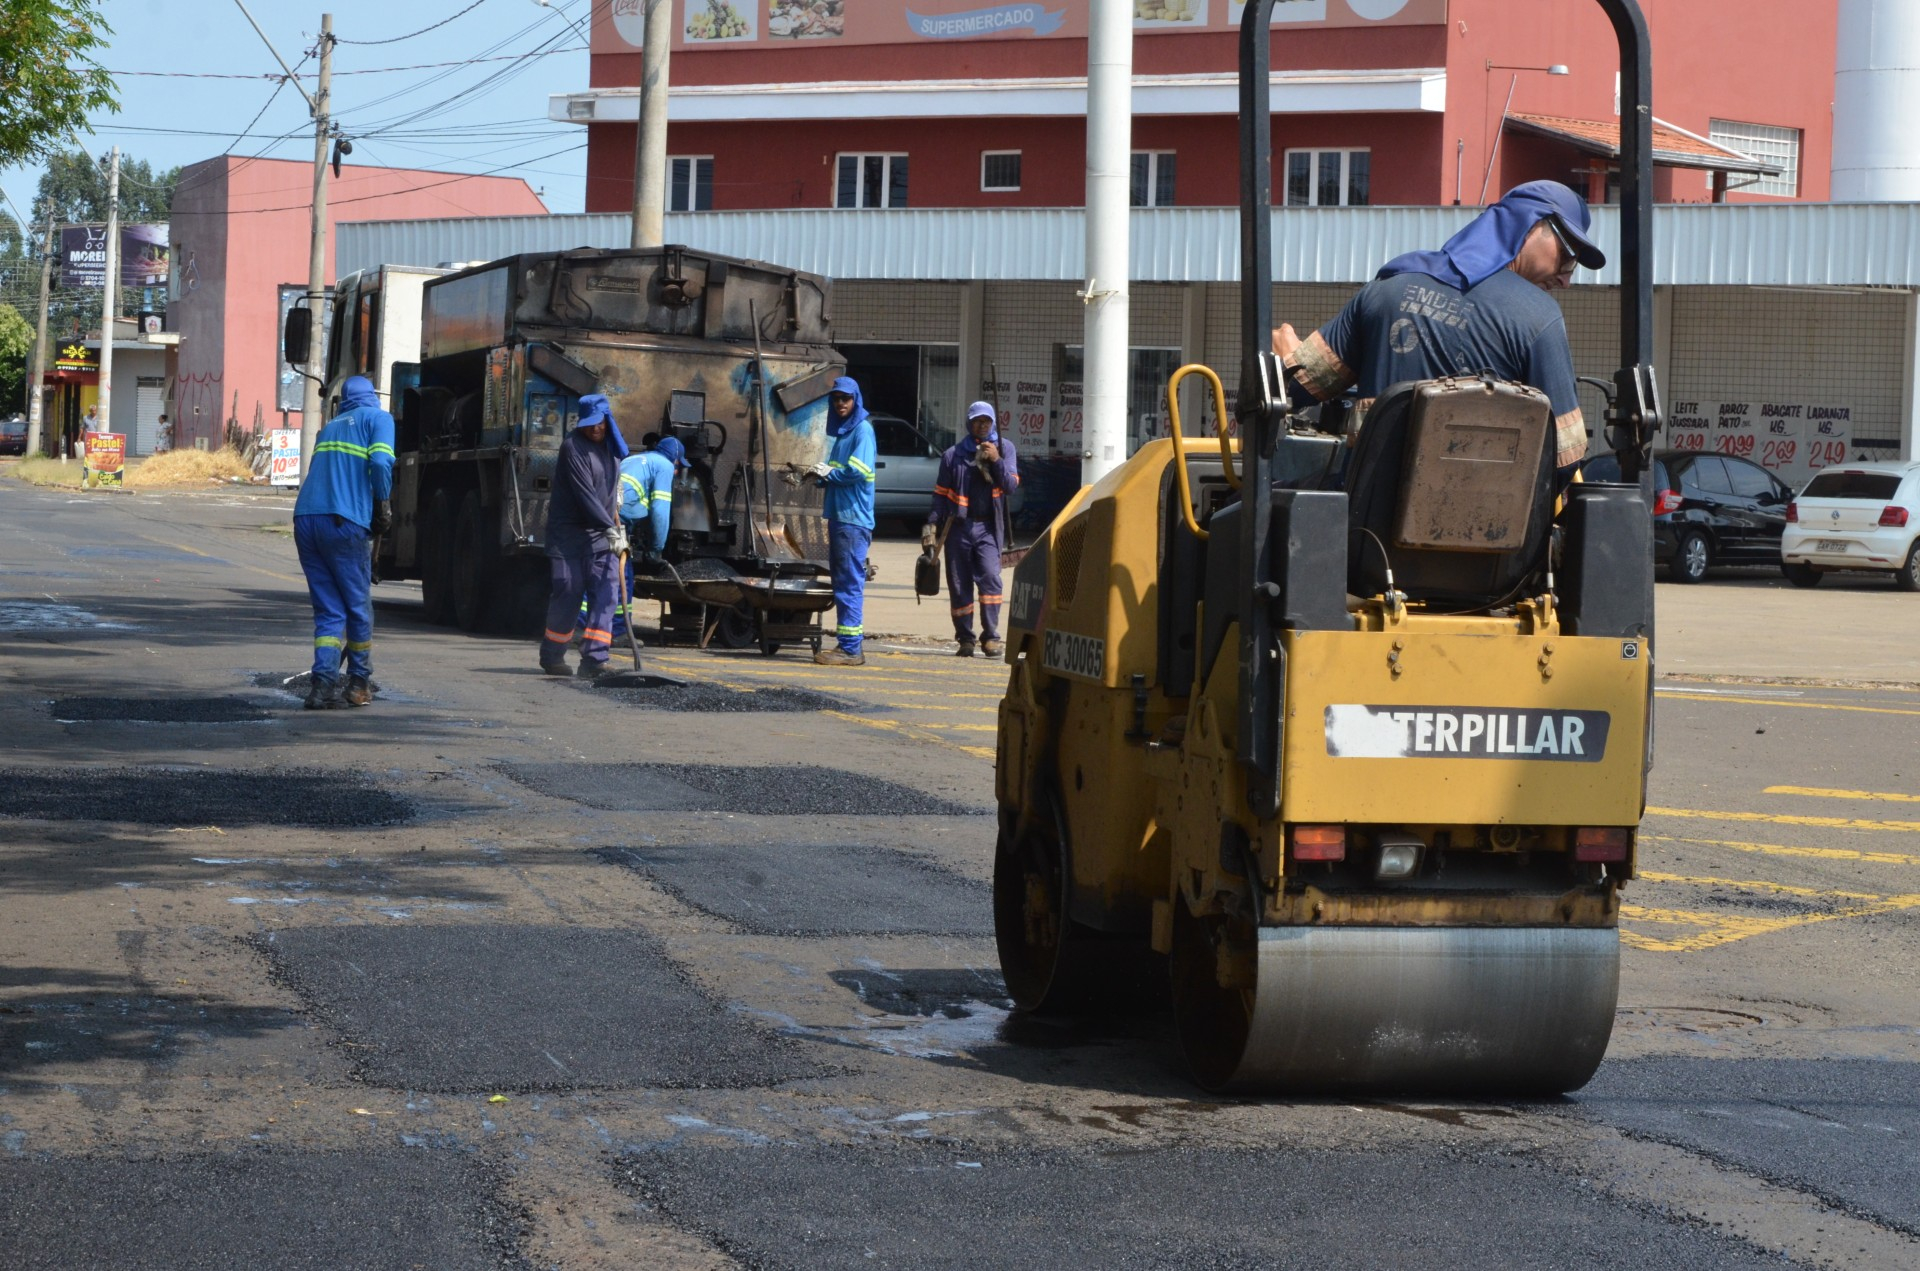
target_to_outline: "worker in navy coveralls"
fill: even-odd
[[[343,386],[343,412],[322,427],[296,500],[293,521],[295,541],[314,611],[315,645],[306,709],[366,706],[372,699],[371,670],[372,614],[371,540],[390,529],[395,426],[368,378],[354,375]],[[343,652],[347,674],[344,691],[339,684]]]
[[[618,515],[618,472],[629,451],[604,396],[595,394],[580,398],[580,419],[560,446],[553,478],[545,537],[550,566],[550,598],[539,658],[542,670],[549,675],[568,675],[565,658],[584,594],[586,604],[578,678],[594,679],[605,673],[610,652],[617,561],[628,548]]]
[[[999,624],[1003,598],[1001,558],[1011,539],[1010,496],[1020,483],[1014,446],[998,434],[996,413],[991,404],[979,400],[968,407],[968,434],[943,453],[937,475],[931,514],[922,532],[923,547],[934,547],[944,535],[946,572],[959,657],[972,657],[975,651],[974,616],[977,587],[981,627],[980,649],[991,658],[1004,653]]]

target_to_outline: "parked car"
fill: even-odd
[[[908,421],[889,414],[870,413],[869,418],[874,428],[877,454],[875,466],[875,521],[909,522],[916,527],[928,519],[937,476],[941,451]]]
[[[24,419],[0,420],[0,455],[22,455],[26,454],[28,422]]]
[[[1801,587],[1814,587],[1831,570],[1858,570],[1891,573],[1902,590],[1920,590],[1920,462],[1881,461],[1831,467],[1817,474],[1788,507],[1781,547],[1782,568],[1789,580]]]
[[[1737,457],[1700,451],[1662,450],[1655,453],[1655,560],[1675,583],[1700,582],[1715,565],[1776,564],[1793,490],[1760,465]],[[1618,461],[1610,452],[1589,460],[1582,470],[1585,481],[1618,482]]]

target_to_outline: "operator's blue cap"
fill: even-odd
[[[602,423],[612,423],[612,413],[610,404],[604,395],[593,394],[580,397],[581,414],[576,427],[588,427]]]
[[[997,420],[997,412],[991,404],[985,401],[974,401],[967,409],[967,418],[970,422],[974,418],[984,417]]]
[[[686,466],[685,450],[683,444],[676,438],[670,436],[660,440],[654,448],[655,453],[667,458],[678,469]]]

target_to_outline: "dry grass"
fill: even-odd
[[[216,451],[176,450],[151,456],[128,469],[124,480],[127,488],[148,489],[174,487],[204,487],[214,481],[225,483],[234,477],[250,482],[251,473],[238,452],[230,448]]]
[[[35,456],[21,459],[7,470],[13,477],[35,485],[79,487],[83,474],[83,465],[77,461],[62,462],[58,460]]]

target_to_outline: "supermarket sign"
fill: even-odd
[[[1664,446],[1681,450],[1710,451],[1753,461],[1773,472],[1781,481],[1798,491],[1821,469],[1847,461],[1853,434],[1853,407],[1848,404],[1753,400],[1743,401],[1684,400],[1674,402],[1666,420]]]

